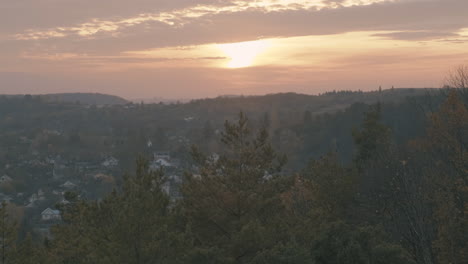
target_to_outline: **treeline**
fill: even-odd
[[[67,193],[68,204],[60,206],[64,223],[53,228],[53,239],[34,243],[29,236],[21,241],[15,238],[15,226],[8,221],[5,205],[0,212],[0,258],[3,263],[259,263],[315,263],[319,264],[352,263],[425,263],[468,263],[468,203],[468,109],[454,89],[438,110],[428,116],[428,125],[425,135],[405,144],[396,144],[391,135],[392,131],[381,122],[382,110],[379,103],[368,110],[360,128],[352,132],[356,147],[352,162],[342,163],[334,149],[322,157],[314,160],[302,171],[290,174],[281,172],[287,158],[275,152],[270,142],[267,128],[253,129],[246,116],[241,113],[236,123],[226,122],[221,137],[224,147],[219,156],[205,154],[196,147],[192,147],[192,157],[197,166],[186,173],[184,182],[180,188],[182,199],[172,202],[162,189],[165,181],[164,171],[150,172],[146,160],[138,159],[136,173],[125,177],[122,185],[100,201],[84,201],[72,193]]]
[[[72,161],[101,162],[104,157],[113,156],[119,160],[124,171],[133,171],[135,156],[144,151],[148,152],[161,151],[171,152],[175,158],[185,161],[191,144],[196,143],[206,152],[217,152],[224,147],[219,142],[219,133],[222,129],[224,120],[232,120],[241,109],[252,121],[253,126],[268,124],[268,130],[275,149],[287,154],[290,161],[285,169],[293,171],[302,168],[310,158],[317,158],[325,153],[332,147],[337,146],[341,161],[350,161],[354,147],[352,138],[348,132],[360,123],[368,105],[381,100],[383,112],[383,122],[393,128],[395,136],[402,142],[412,137],[420,135],[424,126],[418,122],[424,119],[415,103],[405,98],[414,97],[421,104],[428,104],[435,99],[446,97],[439,94],[439,90],[409,89],[397,89],[371,92],[345,92],[318,96],[295,94],[278,94],[232,98],[223,98],[196,100],[185,104],[134,104],[99,107],[53,101],[39,96],[0,96],[0,174],[7,174],[22,182],[26,182],[31,173],[18,166],[9,166],[15,169],[3,169],[9,164],[17,164],[25,160],[38,160],[60,156],[63,160]],[[431,101],[421,96],[427,93],[431,94]],[[149,140],[153,144],[152,148],[146,147]],[[17,188],[16,192],[25,192],[24,188]]]

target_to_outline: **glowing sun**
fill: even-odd
[[[217,47],[227,55],[231,59],[227,66],[229,68],[237,68],[248,67],[252,65],[259,54],[265,51],[265,50],[269,45],[268,41],[264,40],[259,40],[257,41],[241,42],[237,43],[225,44],[218,44]]]

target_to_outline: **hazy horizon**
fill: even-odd
[[[394,86],[386,88],[380,86],[375,89],[364,90],[358,89],[357,90],[341,89],[327,90],[322,92],[312,93],[304,93],[292,91],[288,91],[272,93],[246,94],[222,94],[205,96],[183,97],[163,97],[159,96],[145,97],[137,97],[131,98],[110,93],[106,93],[90,91],[89,92],[77,91],[54,92],[52,93],[43,92],[31,93],[0,93],[0,95],[13,96],[20,96],[27,95],[40,96],[70,94],[98,94],[102,95],[115,96],[126,100],[131,102],[138,103],[142,102],[147,103],[158,103],[163,102],[167,103],[172,102],[179,102],[184,103],[189,102],[193,100],[214,99],[222,97],[253,97],[260,96],[260,97],[273,95],[290,94],[318,96],[328,92],[352,91],[373,92],[377,92],[382,87],[382,91],[394,89],[396,90],[415,89],[427,90],[438,89],[443,89],[443,87],[394,87]]]
[[[376,90],[380,86],[385,89],[392,87],[442,87],[443,80],[450,68],[468,62],[468,0],[263,0],[259,1],[227,0],[132,1],[116,0],[110,1],[72,0],[64,2],[23,0],[0,3],[0,94],[33,94],[86,92],[110,94],[129,99],[161,97],[179,99],[214,97],[227,94],[240,95],[257,95],[285,92],[315,94],[333,90]]]

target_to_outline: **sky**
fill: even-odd
[[[129,99],[144,98],[172,98],[183,99],[235,95],[264,94],[284,92],[315,94],[333,90],[376,90],[380,86],[385,89],[391,87],[418,88],[442,86],[449,69],[468,62],[468,0],[462,0],[49,0],[0,0],[0,94],[83,92],[96,92],[118,95]]]

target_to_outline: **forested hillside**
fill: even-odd
[[[38,96],[44,101],[47,102],[76,103],[77,104],[92,105],[115,105],[126,104],[130,102],[118,96],[94,93],[59,93],[57,94],[47,94]],[[20,98],[24,95],[9,95],[9,97],[13,97]]]
[[[256,126],[267,125],[276,147],[302,161],[314,156],[320,155],[333,144],[337,144],[347,154],[343,157],[349,160],[351,151],[351,138],[348,132],[358,125],[369,104],[380,102],[389,110],[384,112],[384,122],[392,122],[399,138],[406,139],[405,135],[411,136],[420,133],[416,131],[408,133],[407,129],[419,131],[423,129],[420,107],[428,107],[438,103],[440,91],[407,89],[376,92],[335,92],[317,96],[294,94],[278,94],[274,95],[196,100],[185,104],[132,104],[99,106],[52,101],[41,96],[6,97],[0,98],[0,121],[3,146],[10,146],[9,152],[11,156],[27,156],[37,152],[51,156],[60,155],[69,159],[96,159],[103,155],[116,155],[132,164],[136,154],[144,151],[148,141],[152,142],[151,151],[169,151],[175,153],[183,152],[194,143],[199,144],[213,152],[217,152],[219,135],[225,120],[233,120],[241,110],[247,114]],[[394,116],[393,111],[399,112],[401,116]],[[419,123],[410,127],[416,119]],[[408,109],[399,111],[403,106]]]
[[[375,92],[336,92],[315,96],[291,94],[197,100],[184,104],[126,104],[101,107],[52,101],[36,96],[0,97],[0,177],[0,192],[5,203],[0,210],[1,257],[4,263],[339,263],[466,263],[468,259],[467,219],[468,207],[468,116],[466,91],[462,89],[426,90],[395,89]]]

